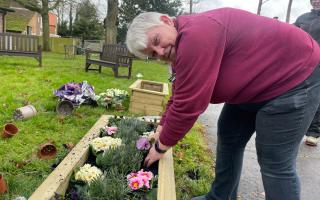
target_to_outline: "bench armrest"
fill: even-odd
[[[130,66],[132,66],[132,64],[133,56],[124,55],[118,54],[117,55],[117,64],[119,65],[120,64],[124,64],[122,61],[121,63],[121,59],[128,59],[128,63],[125,63],[126,64]]]

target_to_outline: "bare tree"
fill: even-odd
[[[262,5],[270,0],[259,0],[257,12],[258,15],[262,14],[261,13]]]
[[[189,4],[189,12],[190,14],[193,13],[194,9],[193,11],[193,7],[195,4],[199,4],[200,2],[200,0],[186,0],[187,4]]]
[[[13,0],[15,1],[24,7],[32,11],[40,13],[40,14],[42,18],[43,38],[43,50],[46,51],[50,51],[49,40],[49,11],[50,11],[56,8],[62,0]]]
[[[117,30],[116,21],[117,23],[118,11],[118,0],[108,0],[108,8],[107,15],[104,21],[105,31],[105,42],[108,44],[115,44],[116,42]]]
[[[74,6],[72,5],[74,5],[74,1],[71,0],[69,3],[69,34],[72,35],[72,30],[73,28],[72,29],[73,25],[73,10]]]
[[[286,18],[286,22],[289,23],[290,19],[291,9],[293,0],[289,0],[287,11]]]

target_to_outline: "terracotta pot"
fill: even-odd
[[[5,181],[3,176],[0,174],[0,194],[5,194],[3,193],[7,192],[7,185]]]
[[[36,115],[37,113],[37,112],[34,106],[30,105],[28,105],[23,107],[22,107],[15,110],[13,116],[15,120],[19,120],[26,119],[30,118]]]
[[[53,143],[49,142],[48,142],[46,143],[45,143],[41,145],[39,150],[38,153],[38,157],[41,159],[50,159],[55,157],[57,153],[57,149]]]
[[[2,137],[5,138],[9,138],[17,134],[19,130],[16,126],[17,125],[15,125],[11,123],[7,123],[9,124],[5,124],[5,125],[2,132]]]

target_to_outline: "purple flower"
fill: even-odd
[[[151,146],[150,142],[149,142],[148,138],[144,137],[140,137],[138,141],[137,139],[136,146],[138,150],[149,150]]]

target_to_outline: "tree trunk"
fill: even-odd
[[[49,20],[48,11],[49,13],[48,4],[48,0],[42,0],[43,7],[42,10],[41,14],[42,18],[42,24],[43,36],[42,34],[43,40],[43,50],[46,51],[50,51],[49,38],[50,38],[49,29]]]
[[[69,14],[69,33],[70,37],[72,34],[73,20],[72,12],[73,8],[73,6],[72,2],[70,2],[69,7],[70,7]]]
[[[190,0],[190,14],[192,14],[192,9],[193,11],[192,7],[193,9],[193,0]]]
[[[286,20],[287,23],[289,23],[290,19],[291,9],[293,0],[289,0],[287,11]]]
[[[263,0],[259,0],[257,12],[257,15],[260,15],[263,2]]]
[[[108,0],[108,9],[107,16],[105,22],[105,43],[108,44],[116,44],[117,28],[116,24],[117,20],[118,12],[118,0]]]

